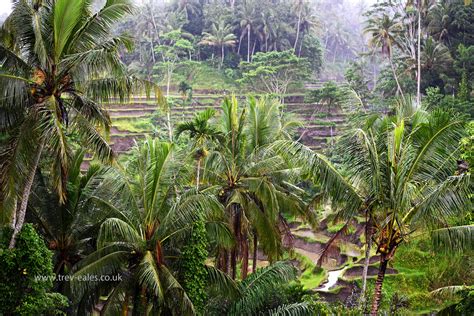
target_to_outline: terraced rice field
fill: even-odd
[[[136,141],[146,136],[160,133],[165,136],[167,130],[166,121],[166,114],[158,110],[155,100],[142,97],[136,97],[127,103],[111,103],[106,105],[112,120],[112,127],[110,135],[110,142],[114,150],[119,154],[128,151]],[[331,144],[331,139],[337,136],[345,126],[345,118],[344,114],[319,104],[304,103],[304,95],[292,95],[285,98],[284,112],[293,113],[305,125],[298,129],[297,139],[314,150],[323,150]],[[174,104],[171,108],[170,116],[173,125],[192,118],[196,112],[209,108],[212,108],[219,112],[221,108],[221,102],[226,95],[218,92],[193,96],[193,103],[182,107],[180,96],[176,95],[171,97]]]

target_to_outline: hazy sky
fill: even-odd
[[[2,15],[11,11],[11,0],[0,0],[0,15]],[[372,3],[376,1],[377,0],[366,0],[367,3]],[[361,0],[347,0],[350,2],[358,2]],[[138,2],[140,1],[138,0],[134,0]]]
[[[11,1],[9,0],[0,0],[0,15],[2,15],[6,13],[9,13],[11,9]]]

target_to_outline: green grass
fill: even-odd
[[[312,123],[316,125],[325,126],[331,126],[335,127],[337,124],[335,122],[327,121],[323,120],[315,119]]]
[[[300,264],[300,269],[303,271],[299,278],[299,280],[303,286],[303,288],[308,290],[316,288],[327,278],[327,272],[325,269],[318,267],[308,258],[294,251],[292,258],[297,260]]]
[[[311,269],[306,269],[300,277],[299,279],[304,289],[313,289],[319,287],[322,282],[327,278],[327,273],[325,269],[317,270],[316,272]]]
[[[124,119],[122,118],[118,119],[116,118],[112,120],[112,125],[121,131],[135,133],[139,133],[152,132],[154,129],[151,119],[151,117],[142,118],[128,119]]]
[[[345,224],[344,222],[336,223],[332,223],[332,221],[329,221],[327,225],[328,225],[327,230],[330,233],[335,233],[339,231],[344,225]]]
[[[235,80],[225,75],[224,70],[219,70],[215,67],[205,63],[201,63],[196,66],[196,70],[192,79],[190,83],[194,89],[211,89],[224,90],[224,89],[233,91],[237,90],[238,86],[235,82]],[[172,79],[172,84],[176,86],[180,82],[188,79],[185,73],[183,73],[178,70]]]

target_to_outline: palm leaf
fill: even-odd
[[[431,232],[431,237],[433,244],[434,248],[438,251],[442,251],[450,253],[455,252],[459,252],[466,251],[474,249],[474,225],[467,225],[463,226],[458,226],[446,228],[438,229]]]

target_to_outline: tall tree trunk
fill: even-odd
[[[225,51],[224,45],[222,45],[221,48],[221,61],[219,69],[223,66],[224,61]]]
[[[294,48],[294,52],[296,55],[296,49],[299,37],[300,30],[301,16],[302,7],[301,6],[298,15],[298,21],[296,29],[296,38],[295,40],[293,50]]]
[[[417,59],[417,107],[421,107],[421,5],[419,0],[418,9],[418,28]]]
[[[365,234],[366,242],[366,247],[364,263],[363,270],[362,278],[362,282],[361,299],[360,298],[361,306],[366,300],[366,291],[367,279],[368,269],[370,262],[370,255],[372,244],[372,227],[371,220],[370,216],[368,216],[366,222],[366,230]]]
[[[227,251],[225,252],[226,258],[226,273],[229,275],[231,275],[231,261],[232,251],[225,250]]]
[[[301,35],[301,39],[298,53],[298,57],[301,57],[301,53],[304,40],[304,35],[305,35],[304,31]]]
[[[247,62],[250,62],[250,27],[247,27],[247,43],[248,47]]]
[[[196,179],[196,191],[199,191],[200,177],[201,161],[201,156],[198,160],[197,166]]]
[[[393,75],[397,85],[397,90],[400,94],[403,99],[405,99],[404,96],[403,92],[400,85],[394,64],[393,63],[391,55],[389,55],[389,60]]]
[[[130,295],[126,294],[124,300],[122,304],[122,316],[128,316],[129,312],[128,314],[129,306],[129,296]]]
[[[257,41],[257,37],[254,41],[253,48],[252,49],[251,56],[253,59],[253,54],[254,56]]]
[[[241,35],[239,39],[239,42],[237,51],[237,55],[240,55],[240,53],[242,41],[244,37],[243,35],[246,33],[241,34]]]
[[[247,236],[243,236],[241,251],[242,255],[241,275],[241,279],[244,280],[247,276],[248,272],[249,258],[249,247],[248,240]]]
[[[152,37],[150,37],[151,54],[153,65],[157,62],[156,61],[154,53],[154,45]]]
[[[169,141],[172,142],[173,140],[173,134],[171,120],[171,113],[170,115],[171,110],[169,108],[167,111],[167,119],[168,131]]]
[[[258,249],[258,239],[256,231],[254,231],[253,234],[253,257],[252,272],[255,272],[257,268],[258,261],[258,257],[257,253]]]
[[[9,245],[9,249],[13,249],[15,247],[17,238],[21,230],[24,223],[29,198],[34,179],[39,163],[40,159],[44,146],[44,140],[40,140],[40,143],[37,149],[36,155],[34,159],[30,170],[27,176],[21,197],[20,205],[18,210],[15,210],[16,214],[14,217],[14,223],[12,223],[13,231]]]
[[[386,255],[382,254],[381,253],[380,261],[380,265],[378,275],[376,281],[374,290],[374,294],[371,311],[371,316],[377,316],[378,311],[380,304],[380,303],[382,296],[382,288],[385,275],[388,262],[387,258],[386,260]]]
[[[169,141],[172,142],[173,140],[171,118],[171,113],[170,115],[171,110],[168,105],[167,114],[167,119],[168,131]],[[168,100],[170,91],[171,76],[171,72],[168,68],[167,79],[166,97]]]
[[[233,220],[233,231],[236,241],[234,248],[232,249],[231,258],[231,270],[232,278],[236,280],[237,266],[237,262],[240,251],[240,245],[242,241],[242,237],[240,232],[241,230],[240,216],[240,212],[237,205],[234,204],[230,207],[232,208]]]

